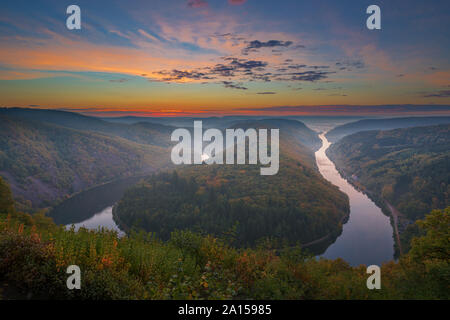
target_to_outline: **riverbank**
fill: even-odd
[[[403,255],[402,244],[400,238],[398,227],[398,224],[399,218],[401,214],[398,210],[389,203],[386,200],[385,202],[387,206],[390,211],[393,218],[393,224],[396,237],[397,243],[399,250],[400,256]]]
[[[357,190],[361,192],[371,199],[377,206],[381,208],[382,213],[389,217],[393,231],[393,237],[395,240],[395,258],[397,258],[403,254],[403,250],[400,238],[400,232],[398,226],[400,218],[406,219],[396,208],[380,196],[369,190],[356,180],[354,176],[347,172],[341,167],[336,166],[336,170],[339,172],[340,176],[344,179]],[[333,156],[327,152],[327,155],[334,164]]]
[[[120,179],[107,183],[102,184],[91,188],[72,196],[68,199],[53,208],[46,214],[50,217],[58,224],[76,224],[89,219],[106,208],[112,206],[121,199],[126,189],[140,181],[145,175],[136,176]]]
[[[331,144],[327,142],[316,154],[316,163],[320,172],[325,179],[346,194],[350,206],[344,217],[340,217],[340,221],[335,224],[336,228],[332,231],[313,240],[300,245],[314,255],[324,256],[331,259],[338,258],[343,258],[353,265],[385,262],[394,258],[393,249],[397,239],[392,239],[393,227],[389,221],[383,222],[384,219],[389,220],[380,208],[363,192],[359,191],[337,171],[332,161],[326,156],[325,151]],[[129,234],[131,230],[118,217],[115,204],[122,198],[124,191],[130,186],[120,184],[112,189],[110,184],[92,189],[73,198],[63,206],[59,208],[61,214],[56,214],[60,219],[64,217],[62,224],[91,222],[90,218],[104,211],[106,207],[113,207],[109,219],[122,230]],[[80,212],[83,212],[83,217],[80,217]],[[377,244],[375,249],[373,243]]]
[[[316,159],[319,170],[323,177],[336,186],[349,197],[350,209],[350,213],[349,220],[343,226],[343,232],[331,246],[326,251],[322,256],[329,259],[342,258],[348,261],[353,265],[364,264],[375,264],[379,265],[383,262],[389,261],[394,258],[394,254],[395,240],[393,236],[393,227],[389,217],[383,211],[368,195],[357,188],[343,175],[338,171],[334,163],[328,156],[326,152],[331,145],[322,132],[319,136],[323,142],[322,148],[316,152]]]

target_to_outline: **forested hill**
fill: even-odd
[[[71,194],[89,187],[115,179],[140,174],[164,166],[170,161],[168,148],[146,144],[139,144],[119,137],[115,137],[89,131],[76,130],[39,121],[32,121],[6,116],[0,113],[0,175],[8,180],[20,207],[27,209],[47,207],[58,199],[62,199]]]
[[[148,234],[134,234],[120,238],[114,231],[80,229],[76,232],[54,224],[50,219],[40,214],[30,215],[15,211],[8,185],[0,178],[0,300],[17,299],[78,299],[95,300],[178,299],[201,300],[236,299],[240,300],[297,299],[439,299],[448,300],[450,296],[448,290],[450,210],[432,212],[419,224],[424,236],[412,240],[412,250],[396,262],[392,261],[381,265],[382,285],[380,290],[368,290],[366,285],[368,276],[366,266],[351,267],[341,259],[334,260],[320,259],[307,255],[300,248],[286,246],[276,251],[270,242],[253,249],[238,249],[231,246],[229,241],[195,233],[178,231],[171,234],[169,241],[163,242]],[[74,264],[80,267],[83,277],[81,290],[67,290],[67,278],[66,267]]]
[[[433,126],[398,129],[389,131],[372,131],[362,132],[345,137],[330,147],[328,154],[342,173],[358,184],[369,190],[376,198],[386,200],[400,211],[404,215],[412,221],[421,218],[432,209],[444,208],[450,205],[450,125]]]
[[[317,151],[322,145],[321,141],[317,133],[309,128],[302,122],[296,120],[282,119],[266,119],[262,120],[245,120],[236,122],[232,124],[231,128],[245,128],[243,129],[252,128],[267,128],[280,129],[280,135],[282,135],[285,141],[290,140],[294,144],[300,144],[309,148],[313,151]]]
[[[142,144],[156,145],[166,147],[170,145],[170,133],[175,129],[172,127],[154,123],[144,122],[140,122],[133,124],[124,124],[107,122],[98,118],[86,116],[77,113],[58,110],[19,108],[0,108],[0,115],[8,116],[10,118],[15,118],[27,120],[40,121],[46,123],[53,124],[73,129],[96,132],[112,136],[117,136]]]
[[[202,121],[204,128],[214,128],[221,129],[228,128],[238,121],[249,120],[258,120],[265,119],[271,117],[263,116],[247,116],[243,115],[241,116],[229,116],[215,117],[215,116],[203,118],[195,117],[137,117],[133,116],[117,117],[101,118],[106,121],[114,123],[131,124],[142,122],[146,122],[175,127],[192,127],[195,120],[196,121]]]
[[[274,125],[280,129],[280,164],[278,174],[271,176],[261,176],[259,165],[206,165],[186,166],[178,169],[176,174],[164,174],[151,177],[129,190],[115,208],[114,215],[118,223],[126,229],[135,228],[154,232],[163,239],[167,239],[172,231],[179,229],[199,230],[219,236],[232,231],[236,237],[236,244],[241,246],[254,245],[258,240],[269,237],[285,240],[292,244],[298,242],[304,244],[328,236],[331,241],[343,230],[341,223],[348,214],[348,200],[346,196],[321,176],[313,162],[313,151],[295,138],[297,132],[299,137],[306,132],[302,123],[275,120],[271,122],[252,122],[247,125],[255,128],[270,127]],[[246,124],[238,123],[236,127],[245,128]]]
[[[343,137],[357,132],[375,130],[389,130],[403,128],[422,126],[429,126],[443,124],[450,124],[450,117],[440,117],[413,117],[403,118],[381,119],[367,119],[349,123],[339,126],[329,131],[326,136],[329,141],[333,143],[337,141]]]

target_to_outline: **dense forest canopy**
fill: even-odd
[[[10,213],[14,211],[15,210],[13,197],[9,186],[6,181],[3,180],[1,176],[0,177],[0,213]]]
[[[320,145],[316,134],[299,122],[283,120],[236,123],[237,128],[280,127],[280,170],[275,176],[261,176],[257,165],[206,165],[186,166],[178,169],[176,173],[154,175],[129,190],[118,204],[114,212],[115,217],[119,224],[125,228],[142,228],[167,240],[173,230],[200,230],[218,236],[231,232],[236,233],[236,244],[242,246],[253,245],[263,238],[272,237],[292,243],[307,243],[329,235],[336,237],[341,230],[341,223],[348,213],[348,200],[346,196],[323,178],[317,170],[312,149],[305,146],[303,142],[316,150]]]
[[[128,229],[128,235],[120,238],[112,231],[65,230],[40,213],[31,215],[20,212],[17,208],[43,207],[80,189],[116,178],[130,176],[166,166],[168,161],[170,128],[149,123],[113,124],[97,119],[65,113],[28,113],[19,109],[8,115],[0,109],[0,176],[0,215],[0,283],[17,289],[20,297],[103,299],[449,299],[450,212],[449,201],[449,126],[420,127],[388,131],[369,131],[346,137],[331,147],[330,154],[342,172],[390,202],[412,219],[421,218],[403,240],[412,248],[397,261],[382,265],[382,289],[369,291],[366,286],[367,273],[364,266],[352,267],[342,260],[315,259],[300,244],[338,236],[349,210],[347,197],[322,177],[317,169],[313,152],[321,146],[317,134],[298,121],[279,119],[237,119],[228,125],[233,128],[280,128],[280,172],[270,177],[259,175],[259,166],[239,165],[201,165],[180,167],[175,171],[153,174],[130,189],[116,207],[114,215],[119,224]],[[67,291],[65,266],[78,264],[83,270],[84,291]],[[11,297],[0,288],[0,299]]]
[[[411,221],[423,218],[425,214],[432,210],[445,208],[450,205],[450,125],[439,125],[435,126],[407,128],[388,131],[372,131],[362,132],[345,137],[330,147],[328,154],[335,163],[338,169],[355,184],[364,188],[373,198],[378,199],[380,204],[386,201],[394,206],[403,215]],[[401,240],[405,247],[409,248],[409,240],[418,233],[417,227],[411,223],[401,235]]]
[[[128,124],[111,122],[66,111],[19,108],[0,108],[0,175],[10,183],[18,206],[25,210],[49,207],[77,192],[105,182],[135,175],[140,175],[170,166],[170,147],[174,144],[169,140],[174,127],[143,121]],[[292,148],[298,148],[298,141],[315,150],[321,145],[317,134],[298,121],[265,119],[260,123],[275,128],[282,125],[284,129],[284,135],[294,141]],[[220,127],[227,125],[231,128],[245,128],[252,123],[248,117],[226,117],[226,119],[214,118],[206,120],[206,127],[213,125]],[[316,165],[312,153],[297,152],[304,164]],[[189,125],[188,119],[184,119],[180,124]]]
[[[18,205],[25,209],[36,208],[44,208],[69,195],[92,186],[115,179],[145,173],[169,165],[168,148],[155,145],[137,143],[117,136],[113,136],[91,131],[82,131],[44,122],[5,116],[0,114],[0,175],[7,179],[11,185],[15,197],[18,201]]]
[[[396,206],[398,210],[412,219],[422,218],[424,214],[434,209],[444,208],[450,205],[450,125],[439,125],[441,126],[419,127],[386,131],[374,131],[362,132],[346,137],[330,147],[329,154],[338,167],[348,176],[355,175],[360,183],[370,190],[381,196]]]
[[[29,297],[40,299],[279,299],[449,299],[450,286],[449,267],[450,208],[440,211],[433,211],[417,224],[424,236],[412,239],[412,249],[397,262],[392,261],[381,266],[382,285],[380,290],[368,290],[366,286],[367,275],[365,266],[352,267],[342,260],[317,259],[306,254],[299,247],[286,247],[276,250],[270,242],[253,249],[235,249],[225,240],[189,232],[173,232],[165,243],[145,233],[135,234],[119,238],[115,232],[103,230],[91,231],[82,228],[77,232],[56,225],[48,218],[40,214],[31,215],[18,212],[12,208],[9,187],[0,179],[0,199],[10,199],[0,204],[0,283],[13,290],[0,290],[0,299],[22,299]],[[82,271],[82,290],[66,290],[67,275],[66,268],[70,265],[78,265]]]

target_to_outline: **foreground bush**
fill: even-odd
[[[0,279],[16,286],[23,294],[37,298],[76,299],[280,299],[403,299],[449,299],[449,227],[450,207],[443,211],[433,211],[420,225],[427,232],[425,236],[413,239],[411,253],[405,256],[397,263],[391,262],[382,266],[382,289],[370,291],[366,287],[366,270],[364,266],[352,267],[342,260],[319,260],[307,256],[298,248],[288,248],[276,252],[268,243],[256,249],[238,250],[229,246],[222,240],[189,232],[174,232],[170,240],[163,242],[146,233],[134,234],[128,237],[118,238],[116,233],[104,230],[92,231],[81,229],[77,232],[53,224],[48,218],[38,214],[34,216],[20,213],[0,214]],[[74,263],[82,269],[82,290],[68,290],[66,286],[66,267]]]
[[[381,290],[368,290],[366,286],[367,275],[365,266],[353,267],[341,259],[334,260],[318,259],[309,256],[296,246],[275,250],[271,242],[266,242],[254,249],[237,249],[229,245],[229,241],[185,231],[173,232],[169,240],[164,242],[147,233],[135,233],[120,239],[115,232],[104,230],[90,231],[82,228],[77,232],[56,225],[42,214],[29,215],[15,211],[9,189],[3,187],[0,179],[0,285],[5,283],[16,288],[24,296],[45,299],[450,299],[450,207],[444,210],[435,210],[418,223],[424,236],[412,239],[410,252],[402,257],[398,262],[390,262],[382,266],[381,277]],[[81,270],[81,290],[68,290],[66,286],[68,265],[78,265]]]

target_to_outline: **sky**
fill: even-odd
[[[210,0],[82,1],[78,0],[28,1],[17,0],[0,2],[0,106],[63,109],[101,116],[135,115],[146,116],[224,115],[235,114],[311,114],[450,113],[450,1],[397,0],[389,1],[342,0],[338,1],[262,0]],[[77,4],[81,10],[81,30],[69,30],[66,26],[67,6]],[[381,30],[368,30],[366,8],[374,3],[381,8]]]

